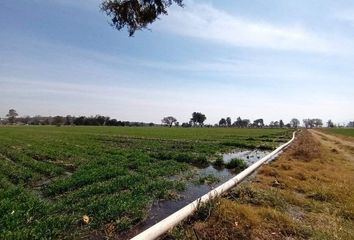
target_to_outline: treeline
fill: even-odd
[[[247,119],[243,119],[239,116],[232,124],[232,121],[230,117],[225,117],[227,118],[222,118],[219,122],[218,126],[223,127],[227,127],[248,128],[285,128],[283,127],[292,128],[296,128],[300,126],[300,121],[294,117],[289,123],[285,124],[284,124],[283,120],[281,120],[271,121],[268,125],[264,123],[264,121],[262,118],[254,120],[253,123],[251,120]]]
[[[0,124],[12,124],[35,125],[54,125],[58,126],[65,125],[71,125],[94,126],[130,126],[135,127],[150,126],[154,126],[154,123],[136,122],[126,121],[122,121],[112,118],[105,116],[100,115],[85,117],[87,116],[81,116],[77,117],[68,115],[66,116],[41,116],[37,115],[32,117],[28,116],[22,117],[17,117],[18,115],[15,110],[11,109],[5,118],[0,120]]]
[[[354,121],[352,121],[348,123],[347,127],[354,128]]]
[[[272,121],[268,124],[265,124],[262,118],[257,119],[253,121],[239,117],[234,121],[229,117],[221,118],[219,122],[213,125],[204,123],[207,118],[206,115],[200,112],[193,112],[191,117],[188,122],[179,123],[175,117],[171,116],[164,117],[161,121],[161,124],[150,123],[142,122],[122,121],[106,116],[99,115],[91,116],[81,116],[77,117],[69,115],[63,116],[46,117],[37,115],[32,117],[28,116],[22,117],[18,117],[18,113],[14,109],[10,109],[6,117],[7,118],[0,119],[0,124],[13,124],[36,125],[54,125],[58,126],[65,125],[94,126],[122,126],[141,127],[146,126],[191,127],[224,127],[247,128],[296,128],[300,127],[300,121],[296,118],[291,119],[290,123],[284,123],[283,120],[278,120]],[[309,119],[303,119],[302,123],[305,128],[316,128],[323,127],[323,121],[317,118]],[[334,124],[330,119],[326,123],[326,127],[332,128],[335,127],[344,127],[344,126]],[[354,121],[350,121],[346,126],[347,127],[354,127]]]

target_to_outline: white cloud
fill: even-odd
[[[228,45],[241,47],[261,48],[283,50],[292,50],[310,52],[322,52],[327,53],[333,51],[332,43],[298,25],[286,26],[275,25],[268,22],[250,20],[235,16],[206,4],[199,4],[192,2],[188,2],[184,8],[172,8],[168,16],[163,18],[157,25],[159,29],[186,36],[193,37]]]

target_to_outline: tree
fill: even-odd
[[[303,121],[304,125],[306,128],[321,127],[323,126],[323,123],[321,119],[304,119]]]
[[[8,117],[8,120],[10,124],[16,123],[15,122],[15,120],[18,115],[18,114],[15,109],[10,109],[8,114],[5,116]]]
[[[303,123],[306,129],[307,128],[312,128],[313,126],[313,124],[312,119],[303,119]]]
[[[193,112],[192,114],[191,123],[195,126],[197,124],[199,124],[199,126],[203,126],[204,121],[206,120],[206,116],[203,114],[199,112]]]
[[[168,117],[164,117],[161,121],[162,123],[168,125],[170,127],[177,122],[177,119],[172,116],[166,116]]]
[[[60,126],[65,123],[65,118],[61,116],[55,116],[52,121],[52,124],[58,126]]]
[[[226,120],[226,124],[229,128],[231,125],[231,123],[232,121],[230,117],[227,117]]]
[[[178,6],[183,7],[183,0],[104,0],[101,5],[101,9],[107,16],[111,18],[111,25],[118,30],[122,30],[126,26],[130,36],[134,36],[135,31],[145,29],[148,25],[152,23],[161,15],[167,15],[167,8],[171,6],[174,1]]]
[[[261,129],[264,125],[264,123],[263,119],[256,119],[258,120],[254,120],[253,125],[256,127],[261,127]]]
[[[281,119],[279,122],[279,127],[282,128],[284,127],[284,123]]]
[[[97,125],[104,126],[109,119],[109,118],[104,116],[98,115],[97,114],[93,120],[95,122],[94,125]]]
[[[241,128],[242,126],[242,121],[241,117],[238,117],[234,123],[232,124],[236,127]]]
[[[219,126],[226,126],[227,122],[225,119],[226,118],[222,118],[219,122]]]
[[[322,127],[323,125],[323,123],[321,119],[312,119],[313,123],[314,126],[317,127]]]
[[[250,120],[248,119],[242,119],[241,127],[242,126],[244,128],[246,128],[250,126]]]
[[[238,117],[236,121],[233,124],[233,126],[240,128],[244,128],[249,127],[250,123],[250,120],[248,119],[241,119],[241,117]]]
[[[31,116],[25,116],[22,121],[23,123],[27,125],[28,124],[29,124],[31,118],[29,117]]]
[[[272,128],[274,127],[274,121],[272,121],[269,123],[269,127]]]
[[[43,118],[39,115],[35,115],[30,122],[31,125],[39,125],[41,121],[41,118]]]
[[[108,119],[106,123],[107,126],[118,126],[118,122],[117,119]]]
[[[190,127],[191,127],[191,124],[186,122],[182,123],[181,126],[185,128]]]
[[[279,128],[280,126],[279,121],[276,121],[272,124],[274,124],[274,128]]]
[[[294,118],[290,121],[290,123],[291,127],[296,128],[298,128],[299,124],[300,126],[300,121],[298,119]]]
[[[78,125],[85,125],[86,121],[86,117],[85,116],[81,116],[76,118],[75,118],[73,122],[73,124]]]
[[[74,121],[74,117],[73,117],[69,115],[68,114],[65,118],[64,126],[65,125],[72,125]]]
[[[328,120],[327,123],[327,127],[329,128],[333,128],[334,126],[333,122],[330,120]]]

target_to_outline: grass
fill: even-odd
[[[211,174],[206,175],[200,176],[199,177],[199,178],[195,180],[195,183],[198,184],[205,184],[210,185],[216,183],[220,181],[219,178]]]
[[[324,132],[332,134],[336,134],[350,137],[354,137],[354,128],[334,128],[330,129],[323,129]]]
[[[226,168],[231,169],[235,169],[239,171],[241,171],[247,168],[247,163],[242,159],[235,158],[231,159],[226,165]]]
[[[338,145],[338,151],[332,151],[335,141],[331,142],[322,140],[322,136],[304,130],[298,137],[293,145],[286,150],[278,159],[270,164],[263,166],[255,177],[233,189],[220,199],[206,219],[196,219],[173,230],[170,236],[178,233],[179,239],[354,239],[354,164],[353,149]]]
[[[237,146],[225,144],[226,142],[247,144],[250,148],[265,146],[273,148],[290,137],[292,131],[283,129],[259,129],[193,128],[189,129],[177,128],[156,128],[83,127],[19,126],[14,127],[0,127],[0,239],[49,239],[54,238],[67,239],[84,238],[96,231],[103,236],[119,233],[131,228],[145,219],[152,203],[162,199],[170,199],[185,188],[185,180],[173,180],[172,176],[182,175],[197,166],[206,166],[222,152],[234,150]],[[213,176],[206,176],[199,179],[200,184],[209,184],[218,180]]]

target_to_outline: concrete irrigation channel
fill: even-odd
[[[272,152],[250,166],[246,169],[218,187],[212,190],[206,194],[172,214],[141,233],[131,239],[132,240],[151,240],[155,239],[159,237],[171,229],[189,216],[196,212],[201,203],[202,204],[205,203],[214,198],[226,192],[244,180],[248,176],[264,164],[270,161],[276,157],[280,153],[294,141],[296,132],[294,132],[292,138],[286,143],[280,146]]]

